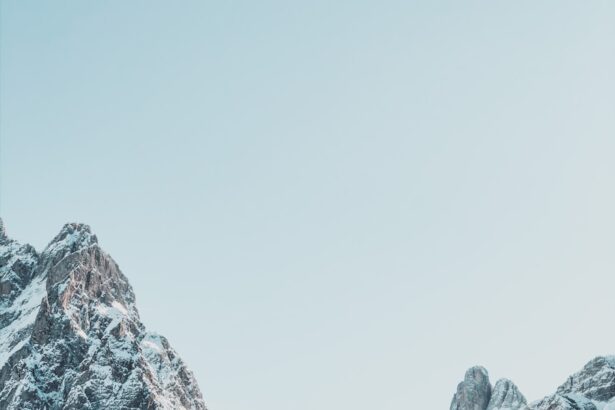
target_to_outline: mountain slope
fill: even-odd
[[[569,377],[554,393],[530,404],[528,404],[516,386],[510,381],[505,379],[498,381],[492,390],[488,377],[487,371],[480,367],[471,368],[466,374],[465,379],[458,385],[457,392],[454,396],[450,408],[452,410],[615,410],[615,356],[611,357],[597,357],[585,365],[583,369]],[[475,369],[480,369],[479,375]]]
[[[206,409],[195,378],[163,336],[148,332],[140,321],[132,288],[114,261],[99,247],[97,238],[86,224],[67,224],[42,253],[38,254],[30,245],[22,245],[7,237],[4,228],[0,228],[0,409]]]

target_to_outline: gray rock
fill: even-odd
[[[500,379],[495,385],[492,391],[491,399],[487,408],[487,410],[514,410],[527,409],[527,402],[525,398],[514,383],[507,379]]]
[[[581,396],[573,396],[554,394],[555,395],[548,396],[530,405],[530,409],[535,410],[599,410],[591,400]]]
[[[0,218],[0,307],[9,305],[32,280],[35,272],[35,268],[39,257],[37,253],[33,247],[29,245],[22,245],[11,239],[6,236],[2,220]],[[0,325],[2,324],[0,319]]]
[[[147,331],[140,321],[132,288],[116,263],[100,248],[96,237],[87,225],[68,223],[39,256],[29,245],[21,245],[2,234],[0,238],[0,369],[0,409],[206,409],[201,393],[193,375],[164,337]]]
[[[462,382],[458,384],[457,390],[451,403],[450,410],[486,410],[491,397],[491,385],[489,379],[487,370],[479,366],[468,369]]]
[[[582,370],[569,377],[566,382],[557,389],[557,394],[579,394],[592,400],[603,402],[607,402],[615,397],[615,355],[608,357],[597,357],[586,364]]]
[[[555,393],[529,404],[516,386],[510,380],[504,379],[498,381],[492,390],[489,384],[486,370],[481,367],[476,367],[467,371],[465,379],[458,387],[451,406],[451,410],[586,410],[598,410],[615,409],[615,356],[601,356],[594,359],[585,365],[583,369],[569,377],[564,384],[559,387]],[[485,399],[488,395],[490,391],[490,397],[487,405],[485,405]]]

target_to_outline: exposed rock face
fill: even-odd
[[[39,256],[31,246],[18,244],[0,231],[0,409],[206,409],[196,380],[164,337],[148,332],[140,321],[132,288],[114,261],[100,248],[96,237],[87,225],[68,223]]]
[[[582,370],[569,377],[567,381],[556,390],[559,395],[570,394],[582,395],[588,399],[600,402],[605,402],[615,397],[615,356],[611,357],[597,357],[586,364]]]
[[[510,381],[505,379],[499,380],[493,388],[490,382],[487,370],[479,366],[470,368],[466,373],[464,380],[458,386],[449,410],[509,410],[526,409],[526,400],[515,385]]]
[[[460,387],[464,392],[464,397],[484,397],[485,386],[474,383],[467,383],[469,373],[466,373],[466,379],[459,386],[457,392],[454,396],[451,409],[463,409],[472,410],[476,409],[491,410],[615,410],[615,356],[611,357],[598,357],[592,360],[580,371],[569,377],[566,382],[559,387],[555,393],[528,405],[524,397],[511,381],[504,379],[498,381],[492,391],[489,403],[483,407],[476,407],[477,401],[459,401]],[[472,373],[475,367],[467,371]],[[469,388],[469,392],[464,391]]]
[[[527,408],[527,401],[513,382],[507,379],[501,379],[495,384],[487,410],[502,410],[525,409]]]
[[[548,396],[538,401],[531,404],[531,409],[550,410],[598,410],[595,404],[591,401],[581,396],[577,397],[572,396],[553,394],[555,395]]]
[[[492,390],[487,371],[482,367],[478,366],[470,368],[466,373],[464,380],[458,385],[456,394],[454,396],[449,410],[485,410],[489,403],[491,396],[491,390]]]

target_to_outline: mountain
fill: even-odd
[[[615,356],[610,357],[597,357],[585,365],[583,369],[569,377],[554,393],[535,402],[529,404],[516,386],[509,380],[504,379],[500,380],[492,387],[486,370],[481,367],[473,367],[467,371],[464,379],[458,386],[451,403],[450,410],[615,410]]]
[[[67,223],[41,254],[29,245],[21,244],[7,237],[3,224],[0,219],[0,409],[63,409],[206,409],[199,387],[192,373],[163,336],[148,331],[140,321],[132,288],[112,258],[100,248],[97,238],[86,224]]]

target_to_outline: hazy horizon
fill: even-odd
[[[488,368],[492,380],[510,377],[530,401],[550,393],[595,355],[615,354],[615,328],[610,326],[615,310],[615,197],[613,186],[615,175],[615,3],[606,1],[435,2],[165,2],[153,1],[64,2],[8,0],[0,5],[0,213],[9,236],[42,249],[66,222],[87,222],[133,285],[144,325],[166,336],[196,375],[210,410],[344,408],[385,410],[446,408],[467,368],[477,364]]]

